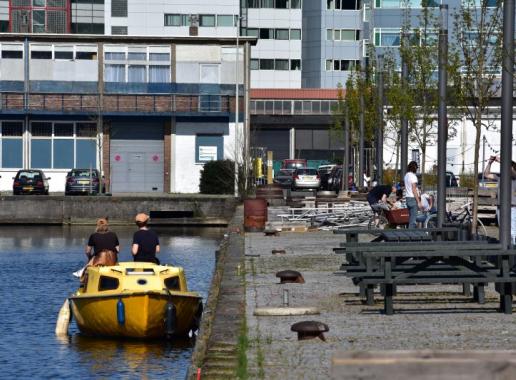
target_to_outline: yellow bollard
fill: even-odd
[[[58,336],[67,336],[68,334],[68,329],[70,321],[71,314],[70,311],[69,301],[70,300],[66,299],[63,304],[59,312],[56,324],[55,333]]]

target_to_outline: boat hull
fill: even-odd
[[[167,336],[166,321],[166,313],[167,303],[171,302],[175,306],[176,314],[173,335],[187,335],[192,328],[196,328],[200,312],[201,298],[196,296],[171,294],[163,292],[134,292],[106,295],[80,295],[71,297],[71,309],[80,331],[85,335],[94,336],[144,338],[161,338]],[[119,318],[120,309],[123,309],[123,318]],[[118,304],[121,299],[123,307]]]

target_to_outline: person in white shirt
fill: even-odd
[[[371,177],[368,177],[366,172],[364,172],[363,177],[363,184],[364,188],[368,188],[369,186],[370,180],[371,182]]]
[[[511,238],[513,246],[515,244],[516,236],[516,163],[512,160],[511,167]],[[493,173],[491,171],[491,166],[493,162],[500,162],[500,156],[491,156],[488,161],[488,162],[484,171],[484,177],[491,180],[499,180],[499,174]],[[502,206],[499,202],[499,185],[498,188],[498,196],[497,215],[497,219],[499,216],[499,210]]]
[[[415,161],[411,161],[407,168],[407,172],[404,178],[404,182],[406,194],[406,203],[409,210],[409,228],[417,228],[417,216],[418,208],[423,209],[417,186],[418,182],[417,178],[416,173],[418,166]]]

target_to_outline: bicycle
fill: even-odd
[[[466,225],[471,226],[473,221],[473,217],[471,207],[472,202],[468,202],[460,207],[458,210],[463,209],[457,213],[453,213],[452,211],[446,211],[445,214],[446,222],[451,223],[458,223],[462,225]],[[435,213],[427,217],[424,223],[424,228],[437,228],[437,214]],[[477,217],[476,235],[487,236],[487,231],[482,221]]]

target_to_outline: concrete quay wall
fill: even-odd
[[[0,196],[0,224],[90,224],[100,217],[108,217],[111,224],[132,224],[134,216],[141,211],[151,215],[151,224],[186,225],[228,225],[238,202],[233,196],[214,196],[194,195],[182,196],[173,196],[78,196],[74,197],[56,196]]]

